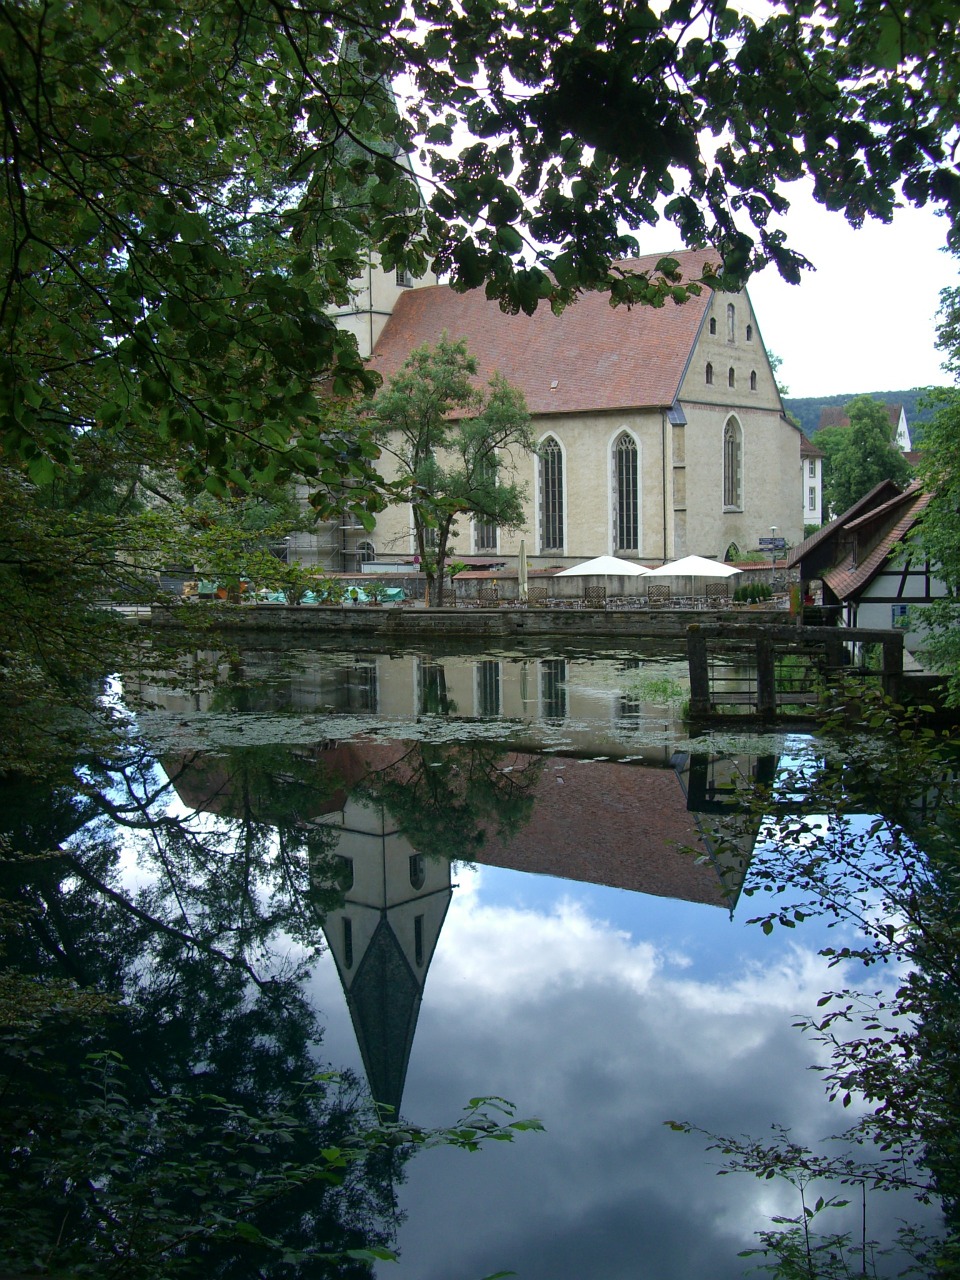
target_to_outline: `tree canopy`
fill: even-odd
[[[848,427],[827,428],[817,433],[816,443],[825,453],[824,478],[824,504],[833,517],[841,514],[883,480],[890,479],[902,484],[909,479],[910,469],[905,457],[893,442],[893,433],[885,405],[867,396],[859,396],[849,403],[845,410],[850,422]]]
[[[917,472],[930,499],[914,537],[913,553],[916,560],[924,562],[946,586],[948,595],[925,606],[918,616],[927,633],[924,642],[926,657],[947,676],[947,702],[960,707],[960,573],[960,388],[937,388],[926,397],[925,407],[934,414],[931,421],[925,423]],[[960,376],[960,288],[942,290],[937,345],[944,357],[943,368],[956,377]]]
[[[451,342],[444,335],[436,347],[417,348],[374,400],[371,409],[375,439],[398,467],[403,499],[410,501],[418,551],[435,606],[443,603],[444,565],[459,516],[466,515],[497,527],[519,528],[523,518],[523,488],[512,478],[518,455],[533,449],[535,443],[522,393],[495,374],[486,392],[473,385],[478,366],[463,341]]]
[[[455,7],[422,0],[405,5],[359,0],[335,7],[227,0],[11,0],[0,12],[0,97],[4,179],[0,241],[1,445],[3,458],[41,477],[76,463],[78,441],[96,429],[127,452],[172,448],[185,475],[215,491],[257,475],[297,471],[325,484],[368,479],[369,456],[318,389],[319,377],[338,392],[371,385],[354,346],[325,313],[349,300],[349,284],[369,251],[418,275],[431,260],[459,288],[481,287],[511,311],[564,305],[585,288],[606,288],[615,302],[662,304],[686,296],[668,261],[650,277],[631,276],[612,264],[635,250],[634,231],[665,218],[685,244],[703,248],[707,279],[732,286],[767,262],[795,281],[807,262],[774,221],[788,207],[784,185],[809,175],[819,201],[857,225],[869,216],[889,219],[898,199],[945,208],[956,241],[960,188],[955,149],[959,38],[953,4],[936,0],[905,12],[888,0],[814,0],[743,14],[724,0],[674,0],[663,8],[585,0],[469,0]],[[409,102],[402,114],[388,85],[396,78]],[[410,175],[408,154],[423,172],[423,199]]]

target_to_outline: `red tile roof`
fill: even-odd
[[[843,408],[838,406],[826,406],[821,409],[817,430],[836,426],[850,427],[850,420]],[[884,408],[891,426],[895,431],[898,427],[903,407],[902,403],[884,403]]]
[[[801,459],[818,458],[824,457],[823,452],[815,445],[810,440],[803,432],[801,432],[800,449],[800,453]]]
[[[648,894],[728,908],[730,904],[716,869],[708,862],[699,862],[689,849],[702,853],[706,847],[697,824],[697,814],[690,812],[675,770],[631,765],[620,762],[587,762],[568,757],[547,761],[535,789],[536,818],[507,838],[492,833],[474,856],[479,863],[632,890]]]
[[[858,596],[881,570],[889,556],[904,539],[915,524],[933,496],[921,490],[919,483],[915,481],[899,498],[887,503],[882,507],[846,525],[845,529],[856,530],[858,526],[868,525],[882,513],[895,521],[864,558],[857,562],[855,547],[838,563],[822,574],[823,581],[840,600]]]
[[[444,332],[452,340],[464,339],[478,362],[480,379],[485,382],[496,372],[523,391],[530,412],[535,415],[621,409],[669,407],[676,400],[685,369],[713,293],[708,289],[679,306],[669,302],[662,308],[611,306],[606,294],[588,292],[558,317],[542,304],[533,316],[506,314],[479,289],[462,294],[444,285],[410,290],[401,296],[377,343],[371,365],[386,378],[397,372],[413,349],[436,342]],[[685,279],[697,279],[712,256],[709,251],[679,251],[672,254],[679,262]],[[635,259],[620,265],[651,272],[663,253]]]
[[[803,559],[816,549],[853,518],[866,511],[875,509],[881,496],[884,502],[897,497],[901,492],[893,480],[883,480],[848,510],[821,527],[788,553],[785,568],[790,569],[798,567]]]
[[[850,421],[841,406],[827,406],[822,408],[818,424],[818,430],[839,426],[850,426]]]

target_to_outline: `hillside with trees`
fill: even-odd
[[[879,391],[860,393],[847,393],[816,397],[784,397],[785,408],[796,418],[805,434],[811,439],[818,427],[823,408],[843,408],[859,396],[866,395],[885,404],[902,404],[905,410],[912,441],[916,446],[922,433],[915,430],[934,416],[936,406],[927,403],[932,388],[914,388],[909,390]]]

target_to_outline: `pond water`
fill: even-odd
[[[384,1108],[414,1126],[450,1125],[471,1097],[495,1095],[544,1127],[472,1153],[441,1147],[419,1152],[386,1174],[367,1208],[400,1259],[377,1264],[378,1275],[405,1280],[473,1280],[507,1270],[527,1280],[736,1277],[750,1265],[738,1256],[773,1214],[798,1212],[794,1191],[782,1183],[717,1175],[721,1161],[701,1137],[673,1132],[665,1122],[683,1119],[712,1132],[765,1134],[778,1123],[813,1145],[844,1126],[812,1066],[823,1052],[793,1026],[839,978],[818,953],[826,935],[818,921],[764,936],[743,893],[760,821],[744,809],[744,786],[758,782],[774,789],[787,766],[816,753],[815,743],[794,734],[688,734],[680,717],[686,693],[686,663],[671,647],[603,653],[535,649],[474,653],[279,650],[257,648],[193,650],[164,673],[124,670],[109,692],[132,743],[126,768],[89,779],[113,810],[113,826],[75,803],[60,832],[112,841],[121,892],[143,910],[140,925],[109,923],[110,902],[102,908],[100,946],[136,1007],[150,1016],[153,1060],[237,1081],[249,1097],[278,1091],[310,1062],[354,1076]],[[223,963],[210,979],[176,949],[202,932]],[[884,1208],[870,1228],[882,1235],[896,1215]],[[224,979],[227,960],[246,967],[240,980]],[[146,917],[163,917],[167,931],[152,935]]]

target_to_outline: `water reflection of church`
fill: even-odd
[[[451,858],[731,909],[739,894],[756,835],[756,821],[741,810],[743,784],[773,780],[774,757],[690,754],[669,745],[637,746],[623,729],[651,714],[651,709],[611,688],[600,700],[595,689],[576,684],[564,659],[461,659],[441,662],[415,655],[356,658],[325,654],[323,662],[295,676],[283,695],[283,706],[363,713],[393,707],[421,717],[504,718],[501,740],[472,740],[469,731],[442,743],[368,736],[276,751],[277,795],[284,763],[295,758],[300,785],[296,823],[318,836],[311,869],[323,930],[343,987],[372,1094],[382,1104],[398,1112],[425,984],[453,891]],[[197,808],[235,816],[227,759],[208,755],[194,758],[175,783],[182,797]],[[544,751],[536,726],[563,720],[565,746]],[[504,708],[521,712],[506,722]]]

